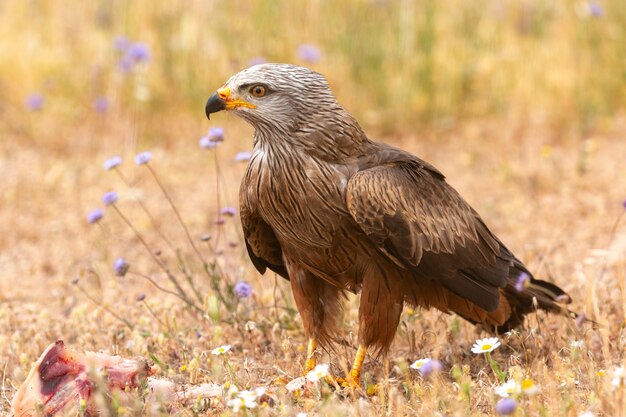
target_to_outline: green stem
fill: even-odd
[[[227,368],[231,378],[231,384],[235,385],[237,387],[239,386],[238,383],[236,376],[226,356],[224,354],[223,358],[224,364],[226,368]]]
[[[498,365],[495,361],[491,356],[490,352],[486,352],[486,355],[489,363],[495,375],[501,383],[505,383],[506,374],[502,371],[500,370]]]

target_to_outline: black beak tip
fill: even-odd
[[[220,98],[217,93],[213,93],[209,98],[206,103],[205,110],[206,115],[210,120],[210,114],[218,112],[226,109],[226,105],[225,101]]]

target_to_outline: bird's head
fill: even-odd
[[[250,67],[234,75],[208,99],[205,110],[207,117],[222,110],[230,110],[247,121],[257,129],[286,132],[292,132],[304,122],[314,121],[320,112],[341,109],[331,91],[325,78],[320,74],[307,68],[288,64],[274,64],[268,63]]]

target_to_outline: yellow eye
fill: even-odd
[[[249,91],[253,96],[257,97],[261,97],[265,96],[267,92],[267,88],[263,85],[259,84],[252,86]]]

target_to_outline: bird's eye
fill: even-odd
[[[253,96],[257,97],[261,97],[265,96],[267,92],[267,88],[263,85],[259,84],[255,84],[257,85],[252,86],[249,91]]]

